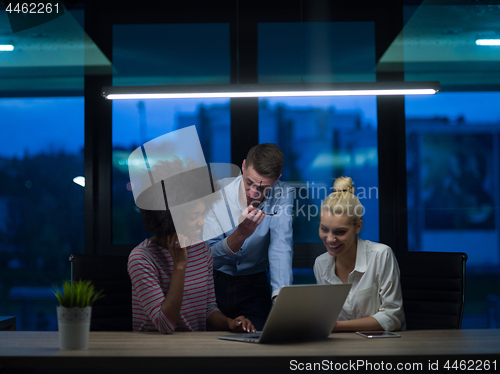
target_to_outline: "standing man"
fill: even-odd
[[[211,248],[214,260],[214,281],[216,297],[219,308],[228,317],[243,315],[252,321],[257,330],[262,330],[272,305],[272,301],[278,294],[281,288],[292,283],[293,234],[292,229],[293,191],[286,183],[279,181],[284,164],[284,153],[274,144],[266,143],[252,147],[242,165],[242,175],[228,183],[225,179],[220,181],[224,196],[205,217],[204,238],[213,238],[206,241]],[[231,212],[225,216],[232,220],[230,227],[236,227],[229,231],[222,229],[228,225],[217,212]],[[268,267],[270,272],[270,286],[267,273]]]

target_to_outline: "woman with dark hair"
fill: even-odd
[[[229,330],[243,332],[255,332],[253,324],[242,315],[234,319],[225,317],[217,308],[214,292],[213,279],[213,261],[210,249],[205,243],[199,240],[204,222],[207,199],[199,199],[204,194],[203,187],[197,188],[200,184],[199,173],[194,172],[172,173],[173,170],[193,170],[192,164],[186,165],[179,158],[171,162],[161,162],[154,171],[169,169],[163,175],[182,175],[182,183],[190,187],[170,189],[167,197],[171,207],[159,192],[163,190],[151,188],[154,193],[144,194],[144,198],[149,200],[148,206],[163,206],[167,209],[153,210],[140,209],[143,219],[145,231],[154,233],[153,237],[145,240],[133,249],[129,257],[128,270],[132,283],[133,331],[159,331],[168,335],[176,331],[205,331],[208,323],[214,330]],[[172,201],[184,202],[178,206],[173,206]]]

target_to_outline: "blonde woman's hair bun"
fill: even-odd
[[[365,211],[363,206],[356,195],[354,194],[355,190],[353,186],[352,178],[343,176],[336,179],[333,188],[334,192],[326,197],[322,204],[322,214],[329,214],[347,216],[351,218],[351,222],[356,226],[361,221]]]
[[[353,182],[351,178],[342,176],[343,177],[338,177],[335,181],[333,187],[334,192],[349,192],[354,195],[355,191],[355,189],[353,186]]]

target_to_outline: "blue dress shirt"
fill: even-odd
[[[293,232],[292,227],[294,195],[293,189],[283,182],[276,183],[269,192],[266,199],[256,208],[267,213],[275,212],[277,204],[279,207],[276,215],[265,217],[251,236],[246,239],[239,251],[235,253],[229,249],[225,240],[236,228],[238,223],[237,219],[247,207],[241,205],[239,198],[239,192],[242,176],[239,176],[223,188],[227,204],[221,199],[206,213],[203,234],[212,251],[214,262],[214,269],[233,276],[247,275],[266,271],[269,265],[273,298],[277,295],[282,287],[292,284]],[[223,211],[226,212],[230,211],[232,215],[219,213]],[[228,181],[223,180],[219,182],[223,185]]]

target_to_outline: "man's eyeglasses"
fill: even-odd
[[[266,216],[273,216],[279,213],[278,212],[278,211],[280,204],[281,197],[283,193],[283,191],[279,182],[278,180],[279,195],[278,202],[274,207],[274,208],[273,212],[264,212],[263,210],[263,214]]]

